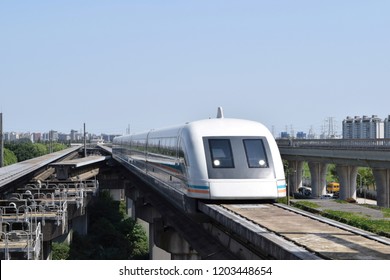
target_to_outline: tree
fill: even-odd
[[[13,154],[17,157],[17,162],[19,162],[34,158],[48,154],[49,150],[49,148],[47,144],[37,143],[33,143],[28,139],[21,139],[20,141],[5,144],[5,148],[7,148],[14,153]],[[54,143],[52,147],[54,152],[62,150],[66,148],[66,145],[58,143]]]
[[[74,235],[69,259],[98,260],[114,260],[137,259],[148,259],[148,244],[146,234],[142,227],[132,219],[127,217],[123,208],[123,204],[115,201],[111,198],[108,192],[102,192],[98,199],[88,206],[89,220],[89,229],[88,236],[81,236],[77,234]]]
[[[4,150],[4,166],[5,166],[17,163],[18,161],[16,155],[10,150],[6,148]]]
[[[42,156],[48,153],[48,149],[47,149],[46,145],[39,143],[34,143],[36,144],[31,144],[33,145],[34,153],[35,157]]]
[[[360,187],[360,183],[363,186],[375,186],[375,178],[374,178],[372,169],[367,167],[362,167],[358,169],[358,172],[359,176],[357,176],[357,186]]]
[[[52,242],[52,259],[55,260],[64,260],[68,259],[70,250],[70,246],[63,243]]]
[[[67,148],[68,147],[64,144],[58,143],[53,143],[52,146],[53,149],[52,152],[55,152],[63,150]],[[45,147],[47,147],[47,151],[49,150],[47,146]]]
[[[120,227],[121,232],[126,236],[126,238],[130,244],[131,248],[131,259],[146,259],[148,255],[149,246],[145,230],[142,226],[132,219],[130,218],[123,220]]]

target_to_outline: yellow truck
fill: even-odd
[[[328,193],[338,193],[340,190],[340,184],[336,182],[330,182],[332,183],[328,183],[326,189]]]

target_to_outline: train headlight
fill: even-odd
[[[220,164],[221,164],[219,160],[214,160],[214,166],[220,166]]]
[[[260,160],[259,163],[260,166],[265,166],[266,164],[265,160]]]

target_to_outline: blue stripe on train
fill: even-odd
[[[196,189],[205,190],[209,190],[209,187],[207,186],[191,185],[188,185],[189,188]]]

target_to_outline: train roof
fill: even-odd
[[[189,122],[183,125],[178,125],[159,129],[155,129],[141,133],[132,135],[132,137],[141,138],[149,134],[149,138],[158,137],[171,137],[179,135],[181,133],[203,136],[255,136],[262,135],[267,136],[271,135],[268,129],[262,124],[258,122],[240,119],[220,118],[208,119]]]
[[[192,132],[201,134],[204,136],[240,136],[244,135],[247,136],[268,135],[269,131],[264,125],[258,122],[247,120],[240,119],[222,118],[217,118],[215,119],[209,119],[196,121],[188,123],[183,129],[187,129]]]
[[[229,118],[224,118],[222,108],[218,108],[217,118],[200,120],[189,122],[185,124],[158,129],[154,129],[141,133],[123,136],[121,137],[141,138],[145,138],[148,134],[150,138],[157,137],[172,137],[177,136],[181,133],[202,136],[258,136],[260,135],[268,137],[272,137],[270,131],[262,124],[258,122],[249,120]]]

